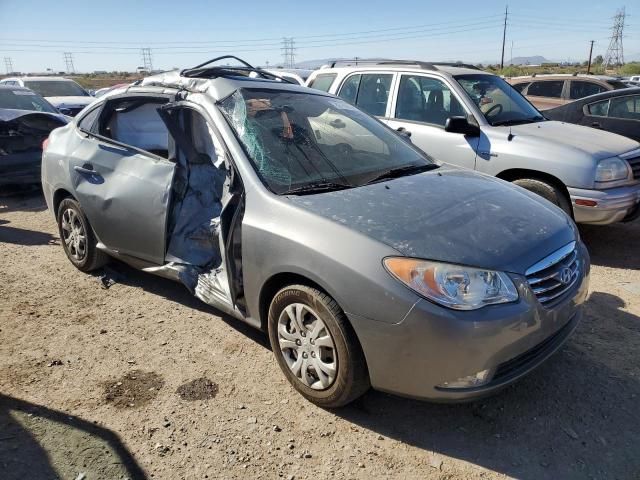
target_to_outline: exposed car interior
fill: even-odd
[[[447,118],[454,116],[460,116],[465,114],[464,109],[448,88],[439,80],[421,76],[403,75],[401,78],[396,107],[396,118],[415,121],[444,126]]]
[[[99,134],[125,144],[133,146],[168,159],[169,151],[169,136],[167,128],[157,111],[158,107],[169,100],[157,99],[137,99],[124,99],[114,104],[108,103],[111,107],[103,112]]]

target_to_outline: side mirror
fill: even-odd
[[[480,132],[480,128],[477,126],[470,123],[469,122],[466,117],[460,116],[448,117],[445,123],[445,131],[453,133],[457,133],[472,136],[479,136]]]

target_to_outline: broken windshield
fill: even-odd
[[[344,101],[336,98],[300,92],[265,89],[241,89],[220,103],[221,109],[233,129],[262,180],[273,191],[279,194],[324,191],[331,189],[349,188],[365,184],[389,171],[397,172],[399,168],[414,166],[435,165],[430,159],[380,123]],[[418,173],[419,169],[401,170],[407,175]]]

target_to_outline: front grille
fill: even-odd
[[[636,156],[638,157],[628,158],[626,159],[627,161],[630,165],[633,172],[633,175],[634,179],[640,179],[640,156]]]
[[[560,300],[571,288],[576,282],[580,275],[580,260],[575,242],[572,242],[553,253],[527,270],[526,275],[529,285],[541,304],[548,305]]]

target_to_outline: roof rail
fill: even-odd
[[[400,60],[388,59],[366,60],[355,59],[353,60],[336,60],[330,63],[328,67],[333,68],[340,64],[349,66],[368,65],[385,65],[390,66],[394,65],[413,66],[427,70],[440,70],[436,67],[441,66],[458,67],[479,70],[479,68],[473,65],[461,63],[443,62],[428,62],[413,60]]]
[[[211,79],[220,77],[239,76],[249,76],[252,72],[263,78],[282,81],[286,83],[297,84],[293,81],[251,65],[245,61],[233,55],[224,55],[210,60],[191,68],[181,70],[179,75],[190,78],[204,78]],[[233,59],[241,63],[241,66],[219,65],[210,65],[214,63],[226,59]]]

